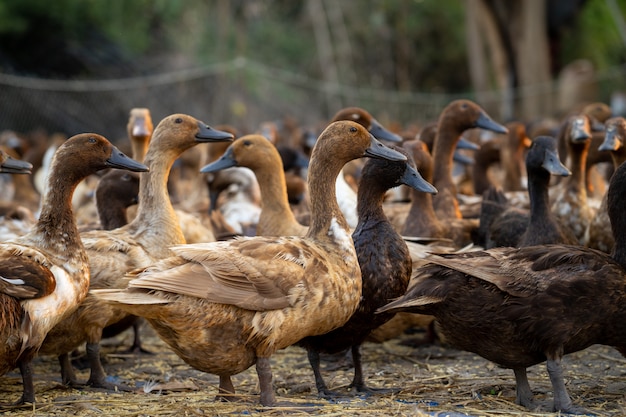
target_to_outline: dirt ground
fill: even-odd
[[[409,416],[557,416],[549,412],[552,398],[551,388],[544,364],[529,368],[529,378],[538,408],[531,411],[514,404],[515,392],[513,371],[500,368],[476,355],[436,344],[413,348],[402,343],[415,335],[407,335],[382,343],[366,343],[363,348],[364,369],[369,386],[401,389],[398,393],[366,397],[349,395],[347,388],[353,374],[352,369],[325,370],[324,374],[329,387],[346,393],[346,397],[335,401],[318,399],[313,378],[304,349],[293,347],[278,352],[273,358],[274,384],[278,400],[293,403],[291,407],[271,408],[259,406],[257,379],[254,367],[232,378],[236,388],[245,400],[240,403],[214,402],[219,377],[194,370],[177,358],[146,324],[143,330],[145,347],[156,354],[150,356],[120,353],[131,343],[132,333],[128,332],[106,342],[102,349],[106,359],[105,367],[111,381],[133,387],[130,392],[107,392],[90,388],[73,389],[60,386],[59,366],[55,358],[47,357],[38,358],[35,365],[35,386],[37,401],[35,407],[5,410],[8,416],[103,416],[211,416],[240,415]],[[566,384],[574,402],[598,416],[626,416],[626,360],[613,349],[601,346],[594,346],[584,351],[565,357]],[[21,377],[16,371],[2,377],[0,385],[0,403],[12,403],[21,394]],[[77,374],[81,380],[87,381],[89,371],[83,370]]]

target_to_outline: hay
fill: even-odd
[[[254,367],[232,378],[243,403],[215,402],[219,377],[194,370],[176,356],[146,327],[144,331],[145,346],[156,355],[131,355],[118,353],[122,347],[130,344],[130,332],[108,342],[102,349],[107,359],[105,366],[112,381],[132,387],[128,392],[109,392],[92,388],[74,389],[60,386],[59,366],[56,358],[46,357],[38,358],[35,363],[35,386],[37,401],[35,406],[10,410],[11,416],[162,416],[224,416],[228,415],[299,416],[321,415],[328,416],[475,416],[557,416],[548,412],[552,399],[552,392],[544,364],[531,367],[528,373],[538,409],[531,411],[514,404],[515,388],[513,372],[499,367],[473,354],[435,345],[413,348],[402,345],[401,340],[415,337],[406,335],[383,343],[368,343],[363,347],[364,369],[368,384],[373,387],[402,388],[398,393],[378,396],[350,396],[347,389],[353,375],[353,368],[323,372],[330,389],[346,393],[346,397],[332,401],[318,399],[305,351],[292,347],[279,352],[273,358],[274,384],[278,401],[291,403],[288,407],[263,407],[259,405],[257,378]],[[567,356],[564,360],[567,386],[573,401],[599,416],[626,415],[623,359],[615,350],[596,345],[584,351]],[[13,372],[4,376],[0,385],[0,403],[8,403],[16,400],[21,393],[21,379],[19,373]],[[87,381],[89,370],[81,370],[76,373],[80,381]]]

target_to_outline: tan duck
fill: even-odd
[[[145,166],[127,157],[102,136],[88,133],[73,136],[58,148],[51,161],[47,190],[43,197],[41,214],[36,224],[30,232],[13,240],[0,244],[0,294],[2,310],[0,325],[0,373],[4,374],[19,365],[23,380],[23,393],[19,403],[35,402],[31,362],[51,328],[74,311],[87,294],[90,270],[86,253],[80,239],[71,205],[72,195],[78,183],[88,176],[100,170],[111,167],[139,171],[148,170]]]
[[[441,113],[438,121],[436,137],[431,152],[434,162],[433,184],[439,192],[433,199],[434,208],[440,219],[457,218],[462,217],[457,198],[457,189],[452,175],[454,152],[463,132],[468,129],[479,128],[490,130],[499,133],[507,133],[506,128],[492,120],[480,106],[469,100],[455,100],[447,105]]]
[[[137,216],[129,223],[121,228],[108,231],[100,230],[84,232],[81,237],[90,261],[91,279],[90,288],[118,288],[120,279],[130,270],[143,267],[171,255],[170,245],[186,243],[167,191],[167,181],[170,168],[181,152],[203,141],[231,141],[232,135],[214,129],[191,116],[183,114],[174,114],[162,119],[154,131],[144,162],[151,170],[141,175]],[[63,384],[78,384],[67,354],[86,341],[87,358],[90,362],[91,372],[87,384],[98,387],[112,388],[105,380],[105,373],[100,360],[99,347],[102,331],[106,326],[117,322],[126,316],[125,312],[100,301],[92,296],[88,296],[75,312],[52,329],[41,349],[41,353],[59,355]]]
[[[590,122],[587,116],[579,115],[569,116],[563,127],[558,141],[565,141],[568,149],[568,167],[572,174],[554,187],[551,191],[550,195],[552,203],[551,210],[562,222],[564,226],[570,229],[576,237],[581,245],[585,245],[585,236],[588,225],[595,214],[595,209],[589,204],[585,180],[586,160],[591,141]]]
[[[210,173],[235,166],[250,168],[257,178],[261,193],[261,210],[256,228],[256,236],[302,236],[306,234],[308,227],[301,225],[296,219],[289,205],[285,177],[282,160],[276,147],[264,136],[256,134],[246,135],[235,140],[218,160],[201,168],[201,173]]]
[[[361,125],[348,121],[333,122],[321,133],[312,152],[308,179],[311,196],[311,225],[305,237],[248,237],[222,242],[178,246],[171,249],[177,254],[134,274],[127,290],[94,291],[94,295],[132,313],[146,318],[165,342],[191,367],[220,376],[219,398],[231,399],[235,391],[230,377],[256,364],[260,388],[260,403],[267,406],[275,404],[270,357],[278,350],[294,344],[304,337],[326,333],[344,324],[355,311],[361,297],[361,273],[349,228],[337,204],[334,187],[336,177],[346,162],[364,156],[403,160],[405,156],[382,145]]]
[[[601,250],[607,253],[611,253],[614,245],[614,240],[608,215],[607,204],[607,194],[605,194],[602,199],[600,206],[595,215],[588,226],[586,234],[586,243],[588,247]],[[609,151],[611,155],[615,170],[626,160],[626,119],[623,117],[614,117],[606,121],[605,137],[604,142],[600,145],[599,150],[604,152]]]
[[[582,350],[594,344],[601,344],[615,347],[622,355],[626,355],[626,335],[623,328],[626,318],[626,217],[623,212],[626,201],[626,165],[622,164],[612,177],[608,192],[608,209],[616,242],[613,255],[576,245],[544,245],[521,248],[499,248],[467,253],[429,257],[430,264],[419,269],[406,294],[378,311],[385,312],[414,312],[435,315],[447,342],[458,348],[472,352],[514,371],[517,391],[515,403],[534,409],[533,394],[527,378],[527,368],[545,361],[554,393],[553,411],[576,413],[587,412],[572,402],[565,385],[562,364],[563,355]]]

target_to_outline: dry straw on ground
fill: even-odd
[[[278,400],[292,403],[290,407],[263,408],[259,405],[257,378],[253,368],[233,378],[235,386],[244,398],[244,403],[214,402],[219,378],[192,369],[167,348],[146,325],[144,329],[145,344],[155,355],[135,355],[118,353],[130,343],[130,332],[108,342],[102,349],[107,359],[106,368],[112,380],[133,387],[130,392],[107,392],[90,388],[78,389],[65,388],[60,385],[59,366],[55,358],[45,357],[37,359],[35,367],[37,403],[33,408],[8,410],[6,415],[19,416],[174,416],[234,416],[239,415],[288,416],[451,416],[555,416],[559,414],[548,412],[553,397],[544,364],[529,368],[529,378],[539,409],[531,411],[514,404],[515,393],[513,372],[499,367],[473,354],[437,345],[412,348],[401,344],[409,335],[380,344],[368,343],[362,348],[367,380],[372,387],[398,387],[399,393],[368,397],[348,395],[347,387],[353,375],[351,368],[323,372],[330,388],[347,393],[346,397],[333,402],[318,398],[305,352],[300,348],[292,347],[279,352],[273,357],[274,382]],[[566,383],[573,401],[599,416],[626,416],[626,380],[626,361],[613,349],[594,345],[585,351],[565,356]],[[2,377],[0,385],[0,403],[14,402],[21,394],[21,379],[17,371]],[[83,382],[89,376],[85,369],[77,374]]]

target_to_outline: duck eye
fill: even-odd
[[[351,127],[350,128],[350,132],[356,132],[357,130],[357,128],[353,126]]]
[[[252,142],[248,140],[246,140],[243,142],[244,146],[251,146],[252,144]]]
[[[176,118],[175,123],[179,124],[183,122],[182,118]]]
[[[468,104],[467,103],[463,103],[461,107],[462,109],[466,109],[468,106]]]
[[[88,138],[88,142],[91,143],[96,143],[97,141],[95,137],[91,136]]]

